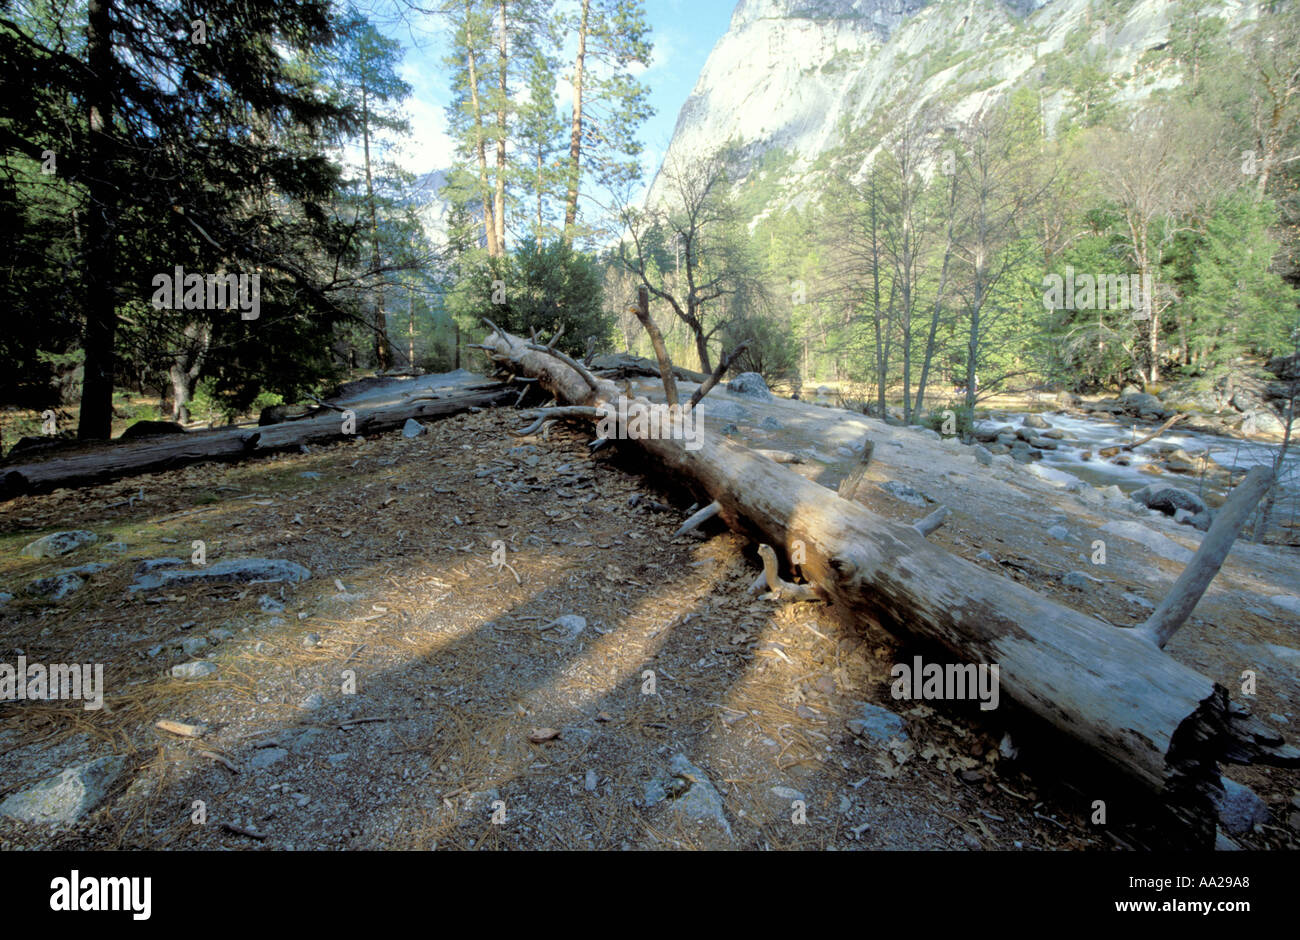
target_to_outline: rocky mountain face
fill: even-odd
[[[1059,78],[1071,60],[1094,59],[1116,81],[1115,100],[1129,104],[1180,81],[1177,69],[1143,64],[1144,53],[1167,42],[1172,4],[1165,0],[758,0],[739,0],[727,32],[715,46],[681,112],[663,165],[715,150],[730,141],[739,141],[749,162],[774,149],[794,155],[791,180],[838,141],[842,121],[858,126],[874,118],[882,107],[901,101],[914,110],[942,98],[951,102],[953,119],[962,120],[1023,83],[1042,89],[1043,118],[1049,133],[1074,98],[1066,80]],[[1222,0],[1217,4],[1232,35],[1257,16],[1256,0]],[[662,167],[647,196],[652,204],[664,198]]]
[[[447,180],[447,170],[435,169],[419,177],[412,188],[411,199],[417,207],[417,216],[426,234],[435,245],[445,245],[447,241],[447,221],[450,205],[441,194]]]

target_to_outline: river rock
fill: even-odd
[[[1133,392],[1121,395],[1121,400],[1128,411],[1139,414],[1146,413],[1158,417],[1163,417],[1165,413],[1164,407],[1156,396],[1141,392]]]
[[[1023,427],[1038,429],[1048,429],[1053,426],[1038,414],[1028,414],[1023,418],[1022,423]]]
[[[989,443],[997,441],[1004,435],[1006,435],[1014,437],[1016,429],[1007,424],[996,428],[988,428],[980,430],[976,430],[973,435],[976,440],[982,443]]]
[[[1011,447],[1011,456],[1013,460],[1022,463],[1028,463],[1032,461],[1042,459],[1042,452],[1031,447],[1025,441],[1018,441]]]
[[[1193,515],[1205,512],[1208,508],[1201,498],[1186,490],[1165,484],[1152,484],[1130,493],[1131,499],[1147,507],[1171,516],[1181,509]]]
[[[1197,473],[1202,463],[1181,448],[1176,447],[1163,457],[1163,463],[1165,468],[1172,472],[1179,473]]]

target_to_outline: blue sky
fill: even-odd
[[[678,114],[715,42],[726,32],[736,0],[643,0],[654,46],[653,61],[640,79],[650,88],[650,100],[657,113],[641,128],[647,184],[670,140]],[[445,53],[441,20],[424,16],[408,24],[396,21],[390,13],[395,7],[387,0],[375,0],[365,5],[382,32],[402,42],[406,53],[401,75],[414,89],[408,105],[414,135],[399,160],[408,169],[420,173],[447,167],[451,159],[451,144],[445,133],[445,108],[449,100],[448,77],[441,60]],[[566,87],[561,89],[560,110],[567,117],[570,105]]]

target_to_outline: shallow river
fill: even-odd
[[[1149,463],[1157,463],[1160,450],[1171,445],[1179,446],[1194,457],[1200,457],[1208,448],[1211,461],[1225,468],[1245,471],[1261,463],[1273,463],[1280,445],[1254,441],[1246,441],[1204,433],[1181,431],[1175,426],[1155,440],[1140,446],[1131,453],[1132,463],[1128,466],[1117,465],[1095,455],[1100,448],[1121,445],[1151,432],[1154,428],[1095,417],[1045,413],[1041,416],[1073,440],[1059,442],[1057,451],[1044,450],[1039,475],[1060,479],[1057,473],[1067,473],[1083,481],[1100,486],[1114,484],[1127,493],[1162,479],[1187,489],[1197,490],[1201,479],[1196,475],[1164,473],[1158,475],[1141,469]],[[1300,465],[1300,450],[1293,445],[1288,451],[1282,476],[1289,488],[1295,487]],[[976,423],[979,429],[989,429],[1010,425],[1019,429],[1024,415],[1019,413],[1004,413],[1007,420],[986,420]],[[1209,492],[1222,490],[1207,478],[1204,485]],[[1080,458],[1083,451],[1092,451],[1093,457],[1086,461]]]

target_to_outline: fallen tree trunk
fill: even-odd
[[[657,362],[646,358],[634,356],[628,353],[596,355],[590,363],[590,369],[618,378],[625,378],[633,376],[660,378],[660,372]],[[672,373],[677,380],[703,384],[711,377],[707,374],[686,369],[673,364]]]
[[[666,436],[633,441],[663,466],[696,483],[718,506],[718,515],[733,529],[782,548],[787,558],[801,558],[800,573],[826,598],[895,632],[942,646],[961,662],[998,665],[1001,690],[1021,707],[1087,747],[1161,799],[1190,834],[1189,844],[1212,846],[1215,834],[1214,796],[1222,794],[1218,760],[1294,763],[1298,754],[1230,710],[1227,689],[1168,656],[1142,632],[1115,627],[1039,596],[1014,581],[990,575],[978,566],[929,543],[915,527],[886,520],[749,449],[701,429],[691,442]],[[496,332],[484,342],[497,358],[523,374],[534,376],[562,403],[591,406],[615,402],[620,391],[609,380],[598,379],[595,388],[555,358],[531,349],[516,337]],[[628,406],[628,413],[651,403],[639,398]]]
[[[313,443],[327,443],[362,434],[376,433],[402,426],[407,419],[430,419],[452,415],[474,408],[501,404],[517,393],[511,388],[496,387],[439,393],[438,399],[419,398],[371,407],[322,411],[316,416],[253,428],[233,428],[166,435],[76,448],[45,460],[24,462],[0,467],[0,501],[24,494],[101,483],[136,474],[154,472],[205,461],[235,460],[265,455]]]

